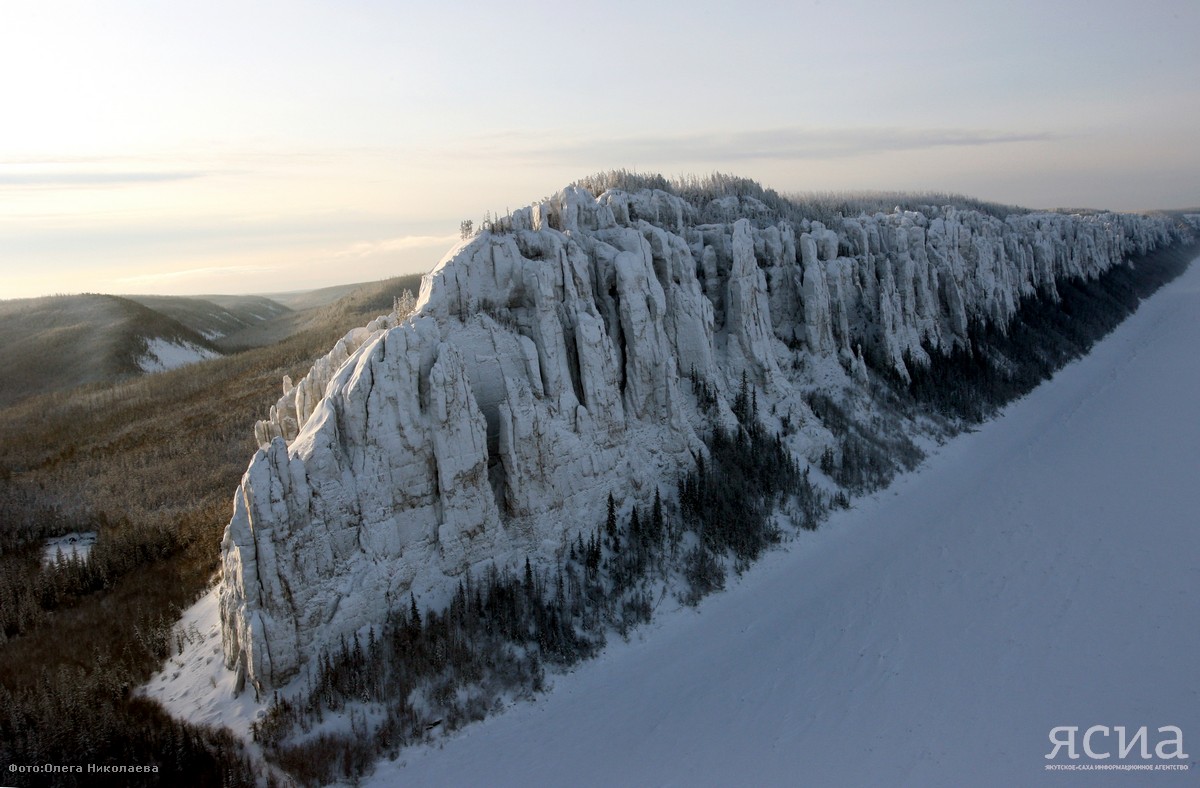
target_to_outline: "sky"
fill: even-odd
[[[530,204],[589,174],[619,168],[673,175],[723,172],[748,177],[780,192],[936,189],[1037,208],[1086,207],[1128,210],[1200,206],[1200,4],[1196,0],[932,2],[917,4],[856,0],[528,3],[333,1],[77,2],[6,0],[0,45],[0,299],[75,292],[191,294],[284,292],[427,271],[457,239],[459,223]]]

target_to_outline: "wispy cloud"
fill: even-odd
[[[865,128],[822,129],[799,126],[730,132],[706,132],[601,138],[551,139],[521,132],[508,132],[479,139],[480,155],[498,156],[508,155],[523,159],[575,161],[590,158],[601,158],[608,161],[670,162],[709,162],[772,159],[785,160],[853,157],[888,152],[946,147],[981,146],[1050,141],[1059,138],[1050,132],[1004,132],[970,129]]]
[[[453,244],[460,239],[457,235],[436,236],[432,235],[408,235],[383,240],[356,243],[336,253],[334,257],[339,259],[356,258],[362,258],[392,252],[396,252],[419,248],[436,247],[445,247]]]
[[[0,172],[0,187],[40,187],[63,188],[87,188],[181,181],[207,177],[216,173],[205,171],[112,172],[78,170],[70,171]]]

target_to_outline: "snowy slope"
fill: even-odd
[[[1195,265],[1092,351],[991,423],[948,444],[919,470],[761,562],[727,592],[707,599],[699,609],[659,616],[649,630],[555,681],[555,689],[537,704],[525,704],[378,768],[371,785],[1025,785],[1196,784],[1200,752],[1200,528],[1200,423],[1195,410],[1200,391],[1200,265]],[[1191,771],[1143,773],[1046,772],[1050,729],[1062,725],[1150,726],[1152,749],[1160,726],[1180,726]],[[1115,752],[1117,748],[1114,737],[1094,742]]]
[[[219,355],[213,351],[185,340],[174,341],[157,337],[146,340],[146,351],[138,360],[138,364],[144,371],[149,373],[165,371],[212,358]]]
[[[224,726],[246,741],[250,739],[250,726],[261,712],[251,693],[242,693],[234,697],[234,675],[223,667],[217,595],[214,588],[185,611],[173,630],[177,645],[184,645],[183,652],[171,656],[143,688],[145,694],[161,703],[172,715],[199,725]]]

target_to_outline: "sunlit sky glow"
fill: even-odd
[[[0,32],[0,298],[83,291],[169,294],[275,292],[374,279],[429,269],[456,239],[460,220],[520,207],[596,170],[625,168],[668,175],[720,171],[751,177],[782,192],[877,189],[950,191],[1033,207],[1169,208],[1200,205],[1200,8],[1195,0],[1059,2],[937,0],[920,4],[839,0],[781,2],[417,3],[399,2],[64,2],[6,2]]]

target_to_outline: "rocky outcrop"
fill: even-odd
[[[260,445],[235,496],[234,512],[224,538],[220,599],[226,663],[261,691],[296,677],[320,650],[369,625],[377,625],[411,594],[435,604],[464,572],[491,562],[552,561],[601,520],[610,493],[624,506],[670,491],[679,470],[701,451],[705,422],[692,380],[717,393],[716,419],[731,419],[729,405],[744,376],[755,386],[765,420],[803,416],[787,445],[801,457],[814,457],[823,431],[800,394],[816,386],[853,385],[867,376],[867,365],[906,378],[909,367],[967,342],[973,325],[1008,323],[1022,299],[1040,292],[1051,298],[1063,277],[1096,275],[1126,258],[1172,241],[1177,231],[1165,219],[1120,215],[1028,214],[999,219],[953,208],[847,218],[834,227],[773,214],[760,202],[724,197],[700,206],[664,191],[590,193],[574,188],[511,215],[504,224],[457,245],[425,278],[415,313],[402,323],[387,318],[350,334],[277,404],[255,431]]]
[[[295,385],[287,375],[283,380],[283,396],[270,409],[268,419],[257,421],[254,428],[255,438],[260,446],[267,447],[276,436],[290,442],[295,439],[304,425],[314,412],[334,374],[355,351],[380,332],[398,325],[398,316],[394,313],[373,319],[366,326],[353,329],[340,339],[328,353],[316,361],[308,373]]]

